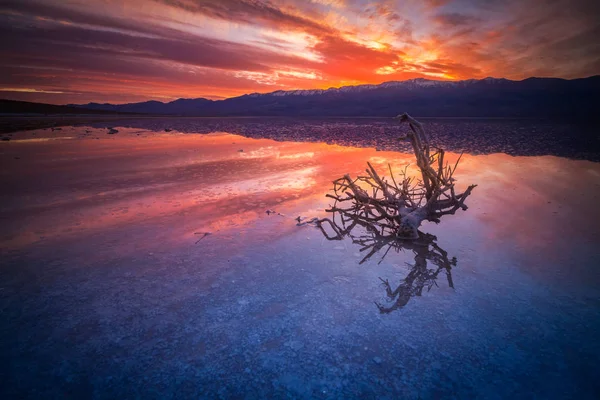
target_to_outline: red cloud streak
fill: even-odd
[[[156,99],[166,101],[181,97],[225,98],[252,92],[335,87],[350,84],[375,83],[419,77],[439,79],[465,79],[489,76],[523,79],[530,76],[583,77],[600,73],[600,3],[589,0],[574,1],[560,0],[550,3],[543,1],[491,0],[486,2],[458,0],[426,1],[298,0],[265,1],[251,0],[173,0],[133,1],[91,0],[64,4],[48,0],[7,0],[0,7],[0,97],[62,104],[95,101],[120,103]]]

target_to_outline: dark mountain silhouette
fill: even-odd
[[[203,107],[214,102],[210,100],[200,98],[196,99],[179,99],[168,103],[164,103],[157,101],[149,101],[137,103],[117,104],[118,105],[106,103],[102,104],[96,103],[90,103],[83,105],[68,105],[74,107],[80,107],[95,110],[103,110],[115,112],[126,112],[135,113],[156,114],[189,115],[197,115]]]
[[[392,116],[409,109],[412,115],[424,117],[591,117],[597,113],[600,94],[600,75],[593,77],[569,80],[554,78],[530,78],[520,81],[492,78],[457,81],[438,81],[419,78],[405,81],[386,82],[378,85],[363,85],[321,90],[305,90],[279,91],[263,94],[254,93],[228,99],[213,101],[202,98],[194,99],[181,99],[168,103],[153,101],[118,105],[93,103],[75,106],[91,109],[125,112],[195,116]]]
[[[0,114],[95,114],[105,115],[112,114],[123,114],[123,112],[118,110],[109,110],[102,108],[90,109],[79,106],[69,106],[40,103],[11,100],[4,100],[0,99]]]

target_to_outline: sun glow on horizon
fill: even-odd
[[[495,76],[518,80],[532,76],[583,77],[599,74],[597,60],[599,56],[594,33],[597,23],[586,2],[561,0],[545,5],[539,2],[509,2],[503,4],[456,0],[415,2],[320,0],[276,0],[261,3],[249,0],[186,2],[173,2],[166,0],[78,1],[63,3],[47,0],[25,0],[18,2],[8,2],[0,11],[5,40],[0,48],[1,60],[0,91],[12,99],[61,104],[90,101],[120,103],[159,99],[194,98],[201,97],[219,99],[257,92],[264,93],[278,90],[317,89],[420,78],[455,80]],[[544,42],[535,41],[536,36],[546,38]],[[570,13],[562,12],[568,3]]]

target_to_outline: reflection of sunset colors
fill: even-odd
[[[582,77],[599,73],[598,26],[599,2],[590,0],[526,1],[410,0],[406,1],[320,0],[165,0],[127,1],[99,0],[64,2],[45,0],[7,0],[0,7],[1,34],[0,97],[56,103],[85,103],[91,101],[127,102],[154,99],[166,101],[181,97],[225,98],[252,92],[268,92],[276,90],[324,88],[422,77],[436,79],[467,79],[491,76],[521,79],[531,76]]]
[[[173,218],[184,214],[191,225],[184,234],[189,235],[189,228],[215,230],[238,227],[255,220],[267,210],[295,203],[300,200],[322,198],[330,183],[330,176],[343,173],[342,169],[355,163],[351,162],[362,152],[374,153],[374,150],[361,150],[323,144],[278,142],[270,140],[256,140],[228,134],[160,136],[143,139],[134,135],[135,129],[119,128],[121,136],[112,140],[45,140],[38,138],[15,140],[10,149],[20,152],[54,151],[52,158],[30,157],[31,165],[21,163],[22,175],[5,184],[16,187],[14,203],[5,205],[0,212],[15,215],[22,213],[36,216],[24,222],[20,220],[9,243],[22,245],[36,241],[41,237],[47,239],[94,233]],[[43,205],[28,202],[30,190],[46,192]],[[70,197],[54,196],[57,185],[69,185]],[[40,180],[46,184],[31,185],[31,179],[37,181],[40,174],[51,174]],[[48,132],[39,131],[27,135],[42,135]]]
[[[296,228],[293,219],[299,215],[309,217],[323,214],[330,202],[324,195],[331,189],[333,180],[347,173],[353,176],[364,174],[367,160],[384,176],[388,177],[388,162],[397,174],[408,163],[414,164],[414,155],[314,143],[278,142],[266,139],[256,140],[228,134],[192,135],[154,134],[131,128],[120,128],[119,136],[103,140],[39,140],[39,136],[52,135],[50,131],[22,132],[24,139],[4,144],[3,149],[8,170],[18,168],[20,174],[3,174],[2,186],[11,188],[11,195],[3,203],[0,214],[4,222],[0,237],[5,247],[20,247],[39,241],[47,243],[92,235],[131,230],[131,237],[139,235],[142,243],[147,232],[164,237],[161,241],[183,243],[194,239],[194,232],[219,231],[223,234],[249,229],[266,216],[265,210],[274,210],[287,216],[271,216],[271,221],[279,221],[290,231]],[[509,241],[533,251],[559,252],[562,234],[572,238],[594,234],[600,215],[593,195],[580,195],[575,203],[565,193],[585,193],[590,184],[600,183],[600,170],[597,163],[574,161],[553,157],[512,157],[501,153],[485,156],[463,155],[456,174],[459,191],[472,183],[478,183],[467,210],[453,221],[468,224],[470,232],[483,224],[486,228],[485,239],[494,248],[496,241]],[[82,128],[65,128],[59,134],[64,137],[77,136]],[[447,152],[447,161],[453,165],[459,155]],[[453,220],[450,216],[443,224],[451,229]],[[408,168],[410,176],[416,172]]]

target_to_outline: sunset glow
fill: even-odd
[[[584,77],[600,73],[599,24],[600,7],[596,1],[525,1],[409,0],[405,1],[323,0],[146,0],[87,0],[63,1],[41,0],[7,0],[0,5],[2,40],[0,47],[0,98],[45,102],[54,104],[100,102],[122,103],[150,100],[170,101],[181,97],[219,99],[255,92],[269,92],[277,90],[311,89],[419,78],[458,80],[491,76],[519,79],[535,76],[570,78]]]

